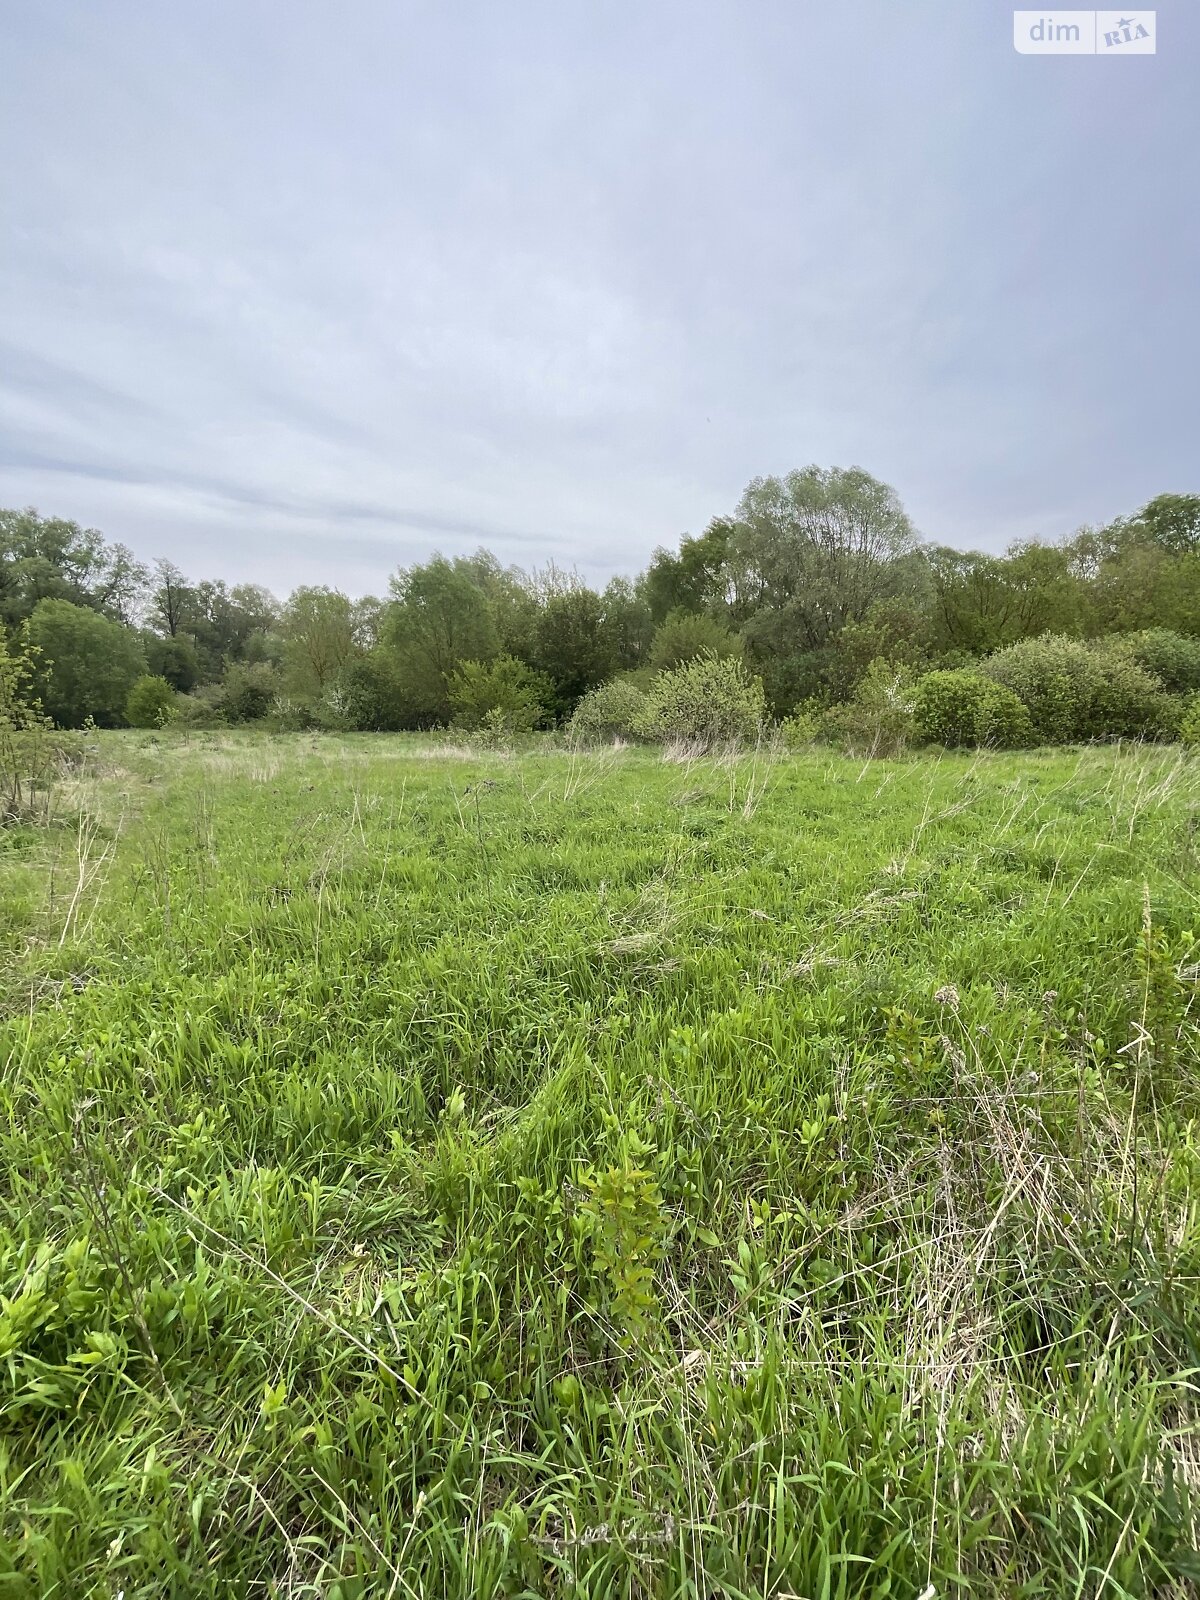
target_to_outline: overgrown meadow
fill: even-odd
[[[1176,748],[1127,747],[864,762],[823,751],[666,761],[657,750],[483,752],[406,737],[99,735],[57,799],[55,825],[0,835],[4,982],[0,1247],[0,1596],[795,1596],[1181,1596],[1200,1594],[1194,1500],[1200,1485],[1197,983],[1199,766]]]

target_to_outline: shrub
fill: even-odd
[[[265,726],[276,732],[287,733],[318,731],[345,732],[345,725],[328,705],[314,704],[302,697],[286,695],[274,695],[271,700],[267,712],[262,719]]]
[[[917,733],[924,740],[952,747],[1019,748],[1033,743],[1033,728],[1028,709],[1014,691],[970,668],[930,672],[917,683],[914,694],[914,719]]]
[[[330,712],[340,720],[340,725],[351,731],[394,731],[406,725],[403,697],[395,676],[384,659],[377,653],[353,660],[342,669],[327,696]]]
[[[1160,680],[1134,661],[1104,655],[1100,659],[1101,676],[1094,695],[1090,714],[1091,738],[1135,738],[1156,739],[1169,734],[1174,720],[1172,703]]]
[[[137,680],[130,691],[125,707],[125,717],[130,726],[137,728],[160,728],[175,720],[177,713],[175,708],[176,692],[164,677],[145,674]]]
[[[200,730],[211,729],[224,725],[226,721],[222,699],[222,691],[219,685],[207,684],[199,686],[190,693],[180,695],[176,702],[176,725],[186,730]]]
[[[933,671],[918,681],[914,694],[914,720],[917,733],[922,740],[950,747],[972,746],[976,744],[977,715],[986,684],[992,682],[971,670]],[[1002,685],[992,684],[994,688],[1000,689]]]
[[[865,671],[849,701],[832,709],[824,720],[823,733],[825,737],[851,751],[875,757],[895,756],[903,753],[914,731],[911,674],[906,668],[878,658]]]
[[[784,747],[789,750],[806,749],[816,741],[822,728],[823,712],[818,702],[806,702],[796,707],[792,714],[779,723],[779,734]]]
[[[0,824],[19,822],[49,822],[56,780],[74,752],[78,736],[58,732],[43,712],[34,690],[38,653],[29,643],[28,627],[7,640],[0,628]]]
[[[646,693],[628,678],[615,679],[592,690],[583,697],[577,706],[569,726],[572,737],[587,743],[607,743],[617,739],[629,740],[637,737],[636,727],[645,710],[647,701]]]
[[[228,668],[216,705],[221,715],[230,723],[242,723],[260,720],[271,710],[276,697],[278,685],[275,671],[265,663],[247,664],[235,663]]]
[[[688,739],[704,746],[753,738],[758,733],[767,712],[762,680],[751,675],[739,659],[707,656],[657,676],[647,695],[645,706],[635,722],[635,730],[646,738],[656,740]]]
[[[1184,702],[1183,711],[1179,719],[1179,742],[1190,750],[1200,750],[1200,694],[1194,694]]]
[[[923,606],[910,595],[895,595],[873,604],[864,619],[846,623],[830,642],[821,674],[828,698],[835,703],[850,700],[860,680],[875,660],[884,659],[918,672],[928,670],[931,665],[926,647],[928,628]]]
[[[1033,725],[1028,709],[1016,694],[1005,685],[983,678],[984,691],[977,708],[975,727],[975,742],[978,746],[998,750],[1027,748],[1034,743]]]
[[[1010,645],[981,664],[980,672],[1016,692],[1029,711],[1035,736],[1040,742],[1055,743],[1116,737],[1159,737],[1170,724],[1170,704],[1161,683],[1133,661],[1109,652],[1100,652],[1069,638],[1047,636]]]
[[[1137,633],[1110,636],[1094,642],[1092,648],[1103,656],[1119,656],[1131,661],[1159,680],[1168,692],[1174,694],[1190,694],[1200,690],[1200,641],[1165,628],[1156,628]]]
[[[996,653],[980,665],[984,676],[1007,687],[1019,697],[1029,712],[1035,738],[1041,743],[1063,743],[1088,736],[1091,702],[1100,676],[1096,656],[1076,641],[1051,636],[1022,641]]]
[[[501,656],[487,662],[465,661],[455,671],[449,681],[449,696],[453,714],[452,726],[468,731],[486,730],[493,735],[529,732],[546,721],[554,690],[549,680],[512,656]]]

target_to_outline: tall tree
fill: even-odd
[[[382,646],[391,659],[395,675],[409,706],[413,721],[423,725],[448,720],[451,710],[448,683],[462,661],[488,661],[498,653],[499,639],[493,611],[471,562],[463,558],[448,560],[439,554],[426,563],[400,570],[391,581],[391,601],[381,631]]]
[[[1130,530],[1135,538],[1158,546],[1170,554],[1179,556],[1200,554],[1200,494],[1167,494],[1156,496],[1131,519]]]
[[[614,671],[616,656],[613,640],[606,627],[605,605],[600,595],[585,585],[580,584],[549,597],[538,616],[533,648],[533,665],[551,681],[554,691],[554,711],[561,718],[569,717],[577,703],[588,690],[603,682]]]
[[[306,697],[318,698],[357,653],[354,635],[354,616],[352,603],[344,593],[325,587],[301,587],[294,591],[284,606],[281,628],[285,643],[284,657],[286,681],[293,692]]]
[[[696,613],[712,609],[736,612],[736,595],[730,590],[731,574],[728,563],[729,548],[738,527],[734,518],[718,517],[711,521],[702,535],[683,537],[677,555],[658,547],[639,583],[655,624],[662,622],[671,611],[680,610]]]
[[[148,630],[141,635],[149,671],[152,675],[163,678],[177,691],[188,694],[200,680],[200,665],[194,642],[184,634],[164,637]]]
[[[149,599],[149,621],[153,627],[172,638],[185,631],[187,620],[195,611],[195,591],[181,570],[173,562],[161,557],[153,563],[152,588]]]
[[[355,645],[361,652],[369,652],[379,644],[386,610],[386,603],[374,595],[368,595],[353,601],[351,607],[352,632]]]
[[[614,666],[619,671],[635,669],[646,660],[654,633],[652,612],[640,586],[623,577],[614,577],[607,584],[601,596],[605,628]]]
[[[1130,541],[1102,563],[1087,591],[1087,631],[1090,635],[1136,631],[1151,627],[1165,627],[1184,634],[1200,635],[1200,554],[1174,555],[1157,543]]]
[[[44,599],[37,604],[28,623],[29,642],[37,653],[37,682],[46,713],[63,727],[79,727],[89,716],[102,725],[121,725],[131,687],[146,670],[146,661],[139,637],[132,630],[92,609],[58,599]]]
[[[131,627],[139,621],[146,601],[150,574],[148,568],[136,558],[128,547],[120,543],[109,546],[94,591],[99,610]]]
[[[99,531],[62,518],[44,518],[33,507],[22,510],[0,510],[0,614],[10,626],[28,617],[41,599],[61,599],[129,622],[135,617],[146,573],[124,545],[109,546]]]
[[[737,526],[731,538],[728,559],[743,605],[783,613],[799,650],[820,649],[848,623],[863,619],[873,604],[895,592],[912,569],[900,561],[916,550],[917,536],[894,490],[859,468],[844,469],[811,467],[779,477],[758,478],[749,485],[738,507]]]
[[[1067,546],[1030,542],[1012,545],[1004,557],[937,546],[925,552],[932,585],[932,638],[936,649],[984,654],[1047,631],[1071,635],[1082,631],[1085,593],[1076,554]]]
[[[279,654],[270,641],[279,616],[279,604],[266,588],[248,583],[231,587],[221,580],[190,581],[173,562],[161,559],[155,563],[147,607],[147,620],[152,629],[169,638],[188,637],[194,645],[201,677],[208,682],[219,679],[228,664],[241,661],[261,661]]]
[[[669,670],[701,657],[741,657],[744,652],[744,641],[727,626],[712,616],[680,609],[669,613],[655,632],[647,663],[657,671]]]

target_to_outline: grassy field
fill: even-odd
[[[0,1596],[328,1596],[1180,1596],[1200,1594],[1194,1497],[1200,1488],[1200,1124],[1197,1007],[1200,766],[1170,749],[1071,751],[865,764],[827,754],[668,763],[652,752],[478,754],[409,739],[103,735],[61,799],[59,826],[1,838],[4,1067],[0,1093]]]

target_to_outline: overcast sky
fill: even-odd
[[[991,549],[1128,511],[1159,491],[1200,490],[1200,8],[1191,0],[1160,7],[1154,58],[1026,57],[1013,51],[1011,8],[988,0],[585,0],[340,0],[190,0],[0,0],[4,87],[0,105],[0,502],[73,517],[200,576],[380,592],[398,564],[487,545],[507,562],[576,564],[594,580],[643,567],[651,550],[732,509],[750,477],[809,463],[862,466],[894,485],[925,538]]]

